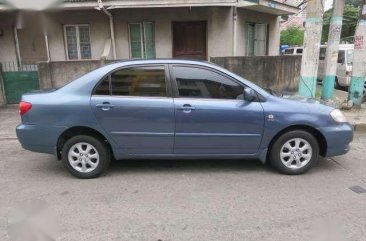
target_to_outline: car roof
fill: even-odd
[[[110,64],[120,64],[121,66],[134,65],[139,64],[137,65],[144,64],[189,64],[196,65],[209,66],[213,66],[211,65],[218,66],[213,63],[201,60],[194,60],[176,59],[163,58],[161,59],[142,59],[126,60],[122,60],[113,62]]]

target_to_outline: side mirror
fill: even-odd
[[[244,100],[251,102],[252,101],[256,98],[256,94],[254,90],[250,88],[246,87],[244,90]]]

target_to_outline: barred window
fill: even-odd
[[[148,59],[155,58],[155,48],[154,23],[150,22],[141,22],[139,23],[129,23],[129,33],[130,53],[130,57],[135,58]]]
[[[91,59],[91,51],[90,36],[90,32],[89,25],[66,25],[65,24],[64,29],[66,48],[66,52],[67,58],[68,60],[87,59]]]

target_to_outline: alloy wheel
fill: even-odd
[[[80,142],[75,144],[69,149],[68,154],[68,162],[70,163],[71,167],[77,171],[82,173],[86,173],[91,172],[97,168],[100,160],[99,154],[96,148],[92,145],[88,143],[84,142]]]
[[[282,147],[280,153],[280,158],[283,164],[287,167],[293,169],[299,169],[307,165],[310,161],[312,157],[312,148],[308,141],[302,138],[295,138],[288,140]]]

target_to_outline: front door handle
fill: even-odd
[[[116,106],[108,102],[104,102],[101,104],[97,104],[96,107],[99,108],[100,108],[104,111],[110,110],[110,109],[115,107]]]
[[[196,109],[196,108],[188,104],[184,104],[183,106],[176,108],[179,110],[181,110],[185,113],[190,113],[191,111]]]

